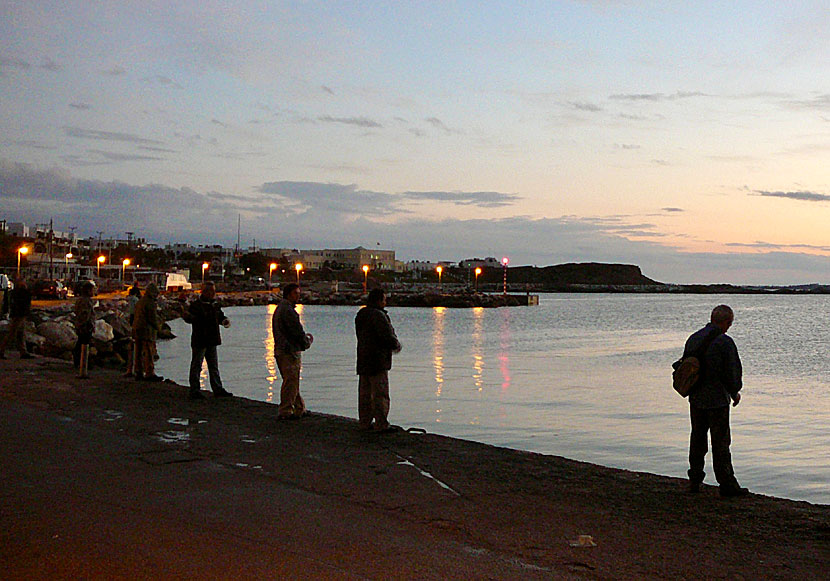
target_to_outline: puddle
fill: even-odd
[[[124,413],[118,410],[105,410],[104,412],[105,414],[104,421],[112,422],[120,419],[124,417]]]
[[[166,421],[170,424],[176,425],[187,426],[189,425],[189,419],[177,418],[173,417],[175,418],[170,418]]]
[[[189,433],[182,431],[168,431],[166,432],[160,432],[156,434],[156,438],[161,441],[165,443],[180,443],[189,441],[190,437]]]

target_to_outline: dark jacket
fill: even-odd
[[[162,325],[162,321],[157,310],[157,292],[151,292],[149,288],[137,303],[132,326],[133,332],[133,337],[138,340],[149,341],[155,341]]]
[[[10,303],[9,314],[10,318],[23,318],[29,316],[31,308],[32,295],[28,288],[24,288],[20,286],[9,291],[9,299]]]
[[[355,326],[357,338],[357,375],[375,375],[383,371],[388,371],[392,365],[392,353],[400,350],[401,346],[397,338],[389,316],[385,310],[374,306],[367,306],[359,310],[355,318]]]
[[[272,318],[272,328],[275,344],[275,352],[296,354],[309,348],[311,344],[307,337],[298,315],[292,303],[286,299],[282,299],[279,304]]]
[[[191,348],[201,348],[221,345],[220,324],[227,318],[215,300],[208,301],[200,297],[191,302],[183,314],[184,321],[192,325]]]
[[[87,296],[82,296],[77,298],[74,307],[75,325],[76,331],[79,337],[83,337],[87,343],[94,331],[95,325],[94,303],[92,298]]]
[[[691,355],[701,346],[706,336],[714,332],[719,334],[710,344],[703,357],[701,375],[700,379],[689,397],[690,405],[697,408],[706,409],[724,407],[729,406],[733,398],[742,389],[742,367],[736,346],[732,338],[722,332],[714,323],[710,323],[689,337],[686,343],[683,357]]]

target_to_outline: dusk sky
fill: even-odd
[[[376,246],[395,249],[400,259],[457,260],[469,257],[508,256],[514,265],[598,261],[637,264],[646,276],[663,282],[830,283],[830,10],[826,1],[765,2],[578,1],[562,2],[219,2],[204,0],[114,2],[0,0],[0,218],[34,224],[54,219],[56,229],[123,237],[128,230],[155,242],[235,243],[240,213],[243,245],[301,248]]]

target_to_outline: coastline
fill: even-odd
[[[0,364],[3,450],[11,450],[0,506],[6,523],[1,553],[12,577],[127,576],[267,576],[347,578],[436,578],[461,575],[470,578],[582,578],[819,577],[826,571],[830,549],[830,508],[826,506],[757,495],[737,500],[721,500],[709,485],[700,495],[687,494],[683,479],[627,471],[440,436],[404,433],[382,436],[358,432],[354,420],[321,414],[298,422],[277,422],[275,405],[238,398],[226,401],[187,402],[184,387],[172,383],[146,384],[122,378],[118,372],[95,368],[89,381],[76,379],[68,362],[45,358],[22,362],[12,355]],[[578,535],[590,535],[597,546],[571,547]],[[136,533],[147,525],[156,531],[146,538]],[[232,567],[245,558],[244,572]]]

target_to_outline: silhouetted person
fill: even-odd
[[[229,321],[215,300],[215,284],[209,280],[203,286],[199,297],[191,302],[185,310],[183,316],[184,321],[192,325],[191,347],[192,356],[189,374],[189,399],[205,399],[200,390],[200,377],[203,361],[207,360],[210,385],[215,397],[229,397],[233,395],[224,389],[219,372],[217,346],[221,344],[220,324],[226,327],[231,326]]]
[[[93,294],[93,284],[87,280],[79,287],[79,295],[74,304],[75,326],[77,337],[76,345],[73,350],[73,359],[75,367],[79,372],[79,377],[88,377],[88,365],[89,349],[95,325]]]
[[[390,425],[387,419],[390,407],[388,372],[392,364],[392,354],[400,352],[401,348],[390,319],[385,309],[386,297],[382,289],[376,288],[369,292],[366,306],[359,310],[355,318],[355,326],[357,338],[357,372],[359,376],[358,411],[360,428],[367,430],[383,431],[393,431],[399,428]]]
[[[685,346],[683,357],[694,355],[709,334],[715,334],[701,360],[700,378],[689,396],[691,427],[689,458],[690,467],[688,473],[691,492],[698,492],[705,476],[704,467],[708,444],[708,434],[711,434],[713,468],[721,496],[726,497],[742,496],[748,494],[748,490],[740,486],[734,474],[730,451],[731,439],[729,414],[731,405],[736,407],[741,399],[740,391],[742,387],[742,366],[734,340],[726,334],[734,319],[734,314],[730,306],[720,305],[713,309],[710,323],[689,337]]]
[[[0,319],[5,318],[8,311],[9,292],[11,288],[9,279],[6,274],[0,273]]]
[[[299,392],[301,365],[301,352],[308,349],[313,341],[313,335],[305,332],[295,308],[300,299],[300,287],[294,283],[289,283],[284,287],[282,292],[283,296],[272,318],[272,327],[275,344],[275,357],[282,380],[278,413],[278,419],[297,419],[308,414],[304,401]]]
[[[156,340],[162,323],[157,310],[158,287],[154,283],[150,283],[146,288],[145,292],[137,304],[133,324],[133,337],[136,343],[136,359],[135,363],[136,379],[151,381],[163,381],[162,377],[156,375],[154,366],[156,351]]]
[[[29,359],[33,357],[28,351],[25,340],[25,323],[31,311],[31,304],[32,296],[24,279],[19,278],[14,282],[14,287],[9,293],[9,310],[10,322],[7,334],[0,345],[0,359],[4,359],[6,347],[10,340],[14,342],[20,353],[21,359]]]
[[[134,321],[136,307],[141,297],[141,291],[136,282],[129,290],[127,298],[127,307],[126,312],[131,329]],[[124,376],[132,376],[136,371],[135,363],[137,358],[136,349],[136,343],[133,337],[130,336],[127,355],[127,367]]]

